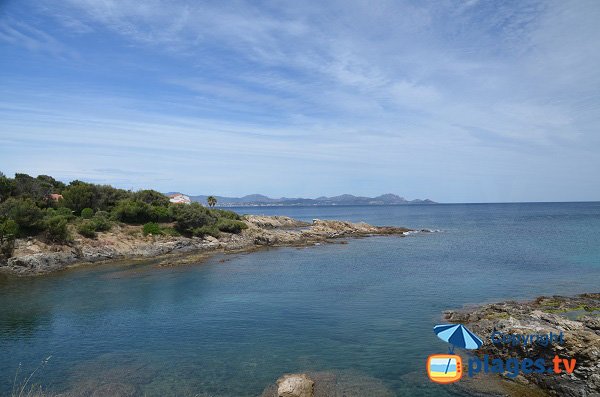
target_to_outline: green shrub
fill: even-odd
[[[168,197],[157,191],[153,190],[141,190],[133,194],[134,199],[145,203],[153,206],[157,206],[168,207],[170,202]]]
[[[30,235],[37,233],[40,229],[44,213],[31,198],[16,198],[10,197],[0,205],[0,218],[9,218],[14,220],[18,226],[20,234]]]
[[[239,220],[241,219],[239,215],[233,211],[220,209],[211,209],[210,212],[215,216],[218,218],[224,218],[234,220]]]
[[[169,236],[178,237],[176,236],[181,236],[181,232],[180,234],[175,228],[171,227],[163,227],[162,230],[163,234]]]
[[[99,232],[108,231],[111,229],[113,224],[109,218],[108,213],[104,212],[104,214],[98,215],[101,212],[99,211],[92,219],[93,224],[94,222],[95,230]]]
[[[232,233],[237,234],[248,227],[244,222],[236,220],[226,219],[220,219],[216,225],[219,230],[223,232]]]
[[[109,212],[100,210],[101,211],[97,211],[94,216],[96,218],[102,218],[110,220],[110,214]]]
[[[159,222],[166,222],[170,221],[171,217],[170,216],[170,212],[168,207],[157,206],[151,205],[150,207],[149,216],[152,221]]]
[[[66,217],[70,220],[74,218],[75,216],[72,210],[68,208],[64,207],[59,207],[54,210],[56,215],[60,215]]]
[[[159,224],[154,222],[150,222],[143,225],[143,233],[145,236],[150,234],[153,235],[162,235],[163,233]]]
[[[209,235],[213,237],[217,238],[221,235],[220,234],[219,230],[216,225],[204,225],[204,226],[196,228],[193,229],[192,233],[194,236],[203,237]]]
[[[88,207],[81,210],[81,217],[85,219],[90,219],[93,217],[94,213],[93,209]]]
[[[96,227],[95,223],[91,220],[84,220],[84,221],[80,223],[77,229],[78,233],[85,237],[91,238],[95,238],[96,236]]]
[[[97,192],[95,185],[90,184],[79,181],[74,181],[62,192],[63,198],[62,205],[75,211],[75,214],[79,215],[84,208],[93,208],[96,200]]]
[[[173,220],[175,220],[175,228],[180,232],[186,234],[194,234],[196,229],[200,228],[207,225],[214,225],[218,219],[210,213],[209,210],[198,203],[192,203],[190,204],[179,204],[171,206],[171,215]]]
[[[0,259],[7,259],[11,257],[14,251],[15,240],[18,234],[18,225],[14,220],[10,219],[0,220]]]
[[[46,239],[52,242],[63,243],[69,241],[70,237],[67,226],[68,222],[68,218],[60,215],[54,215],[44,219],[44,223],[45,233]]]
[[[141,201],[127,199],[119,202],[113,210],[113,214],[116,219],[125,223],[142,224],[152,220],[151,211],[151,206]]]
[[[1,202],[8,198],[14,190],[15,186],[15,182],[13,179],[6,177],[1,171],[0,173],[0,202]]]

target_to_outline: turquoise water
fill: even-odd
[[[350,240],[348,244],[328,244],[307,248],[279,248],[254,253],[215,257],[204,264],[158,269],[150,263],[141,265],[104,265],[77,269],[42,278],[0,280],[0,396],[9,393],[20,362],[22,374],[29,374],[45,357],[52,356],[31,380],[53,391],[78,390],[83,394],[108,382],[140,395],[255,396],[283,373],[308,370],[350,373],[379,382],[399,396],[453,395],[450,388],[429,383],[424,372],[427,355],[447,352],[447,346],[431,332],[443,310],[472,303],[530,298],[543,294],[572,294],[600,290],[600,203],[543,204],[490,204],[374,207],[314,207],[242,208],[240,212],[290,215],[302,219],[345,219],[379,224],[437,229],[441,232],[400,237],[378,237]]]

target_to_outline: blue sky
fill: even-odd
[[[427,198],[447,202],[600,200],[600,23],[600,2],[594,0],[526,2],[456,1],[320,1],[292,2],[73,0],[49,1],[7,0],[0,2],[0,171],[50,174],[64,180],[80,179],[135,189],[144,187],[195,194],[241,195],[258,192],[272,196],[309,197],[346,193],[370,195],[392,192],[411,198]]]

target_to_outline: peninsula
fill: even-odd
[[[71,266],[106,261],[158,258],[157,263],[164,265],[198,261],[214,253],[251,251],[266,246],[308,246],[345,237],[360,237],[374,235],[404,235],[410,232],[408,228],[372,226],[368,224],[316,219],[309,223],[282,216],[242,216],[232,211],[201,206],[198,202],[179,203],[154,190],[128,191],[108,186],[75,181],[67,185],[49,176],[42,175],[35,178],[25,174],[16,174],[14,179],[0,174],[0,272],[18,275],[36,275],[61,270]]]

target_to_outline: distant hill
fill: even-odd
[[[337,205],[393,205],[416,204],[437,204],[433,201],[428,199],[420,200],[422,199],[409,200],[394,194],[389,193],[374,197],[364,197],[347,194],[331,197],[322,196],[315,199],[301,198],[270,198],[266,196],[258,194],[253,194],[240,197],[233,197],[215,196],[217,199],[217,206],[225,207],[240,206],[282,206]],[[208,195],[189,195],[190,200],[206,204]],[[170,192],[168,194],[179,193],[177,192]]]

